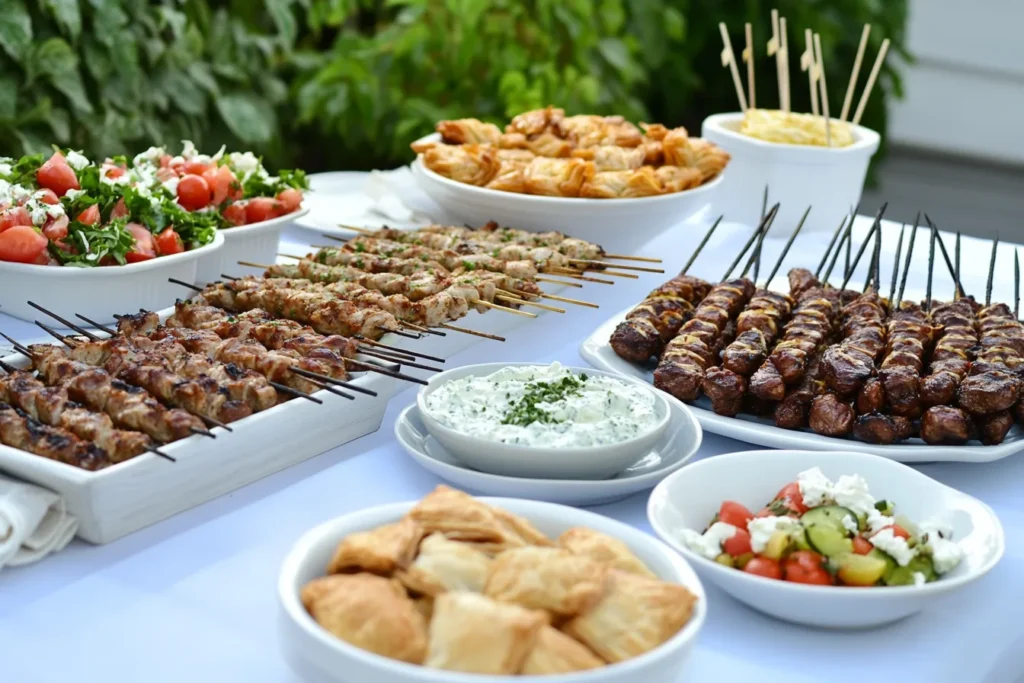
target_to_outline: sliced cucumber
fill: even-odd
[[[914,573],[922,573],[925,577],[926,581],[935,581],[937,577],[931,558],[923,555],[918,555],[911,560],[905,567],[897,566],[886,572],[884,579],[885,584],[891,586],[899,586],[914,585]]]
[[[893,516],[894,512],[894,505],[891,501],[885,500],[880,500],[875,503],[875,509],[883,515],[889,516]]]
[[[805,529],[795,529],[789,532],[794,546],[795,550],[813,550],[808,541]]]
[[[801,518],[801,522],[805,527],[814,526],[831,527],[844,536],[851,534],[842,520],[847,517],[854,523],[859,523],[855,514],[845,507],[832,505],[809,509]]]
[[[887,566],[886,560],[868,555],[860,555],[849,553],[836,558],[837,576],[844,584],[854,586],[873,586],[883,579]]]
[[[827,557],[833,558],[853,552],[853,543],[851,539],[846,537],[847,531],[843,529],[836,529],[834,525],[827,522],[811,524],[804,527],[807,540],[811,547],[819,553]]]

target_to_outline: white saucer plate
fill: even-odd
[[[823,436],[807,430],[791,430],[779,428],[769,419],[744,414],[734,417],[719,415],[713,412],[707,399],[702,398],[688,406],[702,427],[708,432],[752,444],[775,448],[823,451],[855,451],[869,453],[906,463],[945,462],[986,462],[998,460],[1024,451],[1024,431],[1018,426],[1013,427],[1001,445],[985,446],[976,441],[960,446],[932,446],[915,437],[901,444],[887,445],[868,444],[852,438],[846,439]],[[653,383],[652,369],[629,362],[617,355],[609,344],[610,335],[631,309],[627,309],[617,314],[597,328],[581,345],[580,355],[595,368],[634,378],[641,378]]]
[[[663,437],[647,455],[614,478],[603,480],[562,480],[521,478],[483,473],[463,465],[431,436],[424,425],[417,406],[412,404],[397,417],[395,424],[396,438],[412,459],[425,469],[458,487],[477,494],[523,498],[569,505],[595,505],[609,503],[652,488],[691,459],[700,447],[702,440],[702,431],[697,421],[683,405],[673,399],[668,400],[673,417]]]

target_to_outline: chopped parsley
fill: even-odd
[[[580,394],[583,385],[588,379],[586,374],[582,374],[578,377],[571,375],[554,382],[537,382],[527,386],[523,396],[511,405],[510,409],[503,419],[501,424],[521,426],[527,426],[535,422],[550,424],[559,422],[551,414],[539,406],[544,403],[554,403],[572,396]]]

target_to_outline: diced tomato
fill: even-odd
[[[226,166],[220,166],[210,168],[203,173],[203,177],[207,182],[213,194],[212,204],[219,206],[227,199],[234,199],[238,197],[232,195],[240,196],[241,188],[233,172]]]
[[[783,502],[786,507],[798,514],[802,514],[808,510],[807,506],[804,504],[803,497],[797,482],[792,482],[781,489],[776,496],[775,500]]]
[[[55,192],[49,189],[44,189],[40,191],[39,201],[46,204],[51,205],[55,205],[60,203],[60,199],[58,197]]]
[[[296,211],[300,208],[303,196],[300,190],[293,188],[289,188],[278,193],[277,198],[281,205],[283,214],[290,213]]]
[[[758,556],[753,558],[744,566],[743,571],[767,578],[778,579],[782,579],[782,570],[780,564],[775,560]]]
[[[104,164],[101,169],[105,177],[112,179],[118,178],[122,176],[126,173],[126,169],[120,166],[112,164]]]
[[[213,165],[192,160],[190,160],[185,162],[182,168],[183,173],[187,174],[202,175],[207,171],[213,169]]]
[[[49,239],[55,241],[60,240],[67,236],[68,232],[69,218],[65,215],[60,216],[48,221],[42,230],[44,235]]]
[[[874,534],[871,535],[876,535],[882,531],[886,529],[891,529],[895,537],[906,539],[910,539],[910,535],[908,531],[901,526],[895,523],[884,527]]]
[[[852,539],[853,547],[853,553],[861,555],[867,555],[872,551],[873,547],[871,543],[862,536],[858,535]]]
[[[205,207],[210,204],[212,197],[210,186],[204,178],[198,175],[189,174],[182,177],[177,186],[177,193],[178,203],[187,210],[194,211]]]
[[[36,180],[41,187],[52,191],[59,197],[64,196],[69,189],[79,190],[80,186],[75,172],[67,162],[63,154],[56,151],[39,169],[36,174]]]
[[[111,218],[125,217],[129,215],[129,212],[126,207],[123,197],[117,200],[117,202],[112,210],[111,214]]]
[[[173,157],[168,154],[162,154],[159,159],[159,168],[169,168],[171,161]]]
[[[750,535],[746,529],[738,527],[733,536],[725,540],[722,547],[724,552],[733,557],[737,557],[752,552],[751,539]]]
[[[246,202],[233,202],[227,206],[222,210],[222,214],[225,220],[235,226],[244,225],[246,221]]]
[[[135,245],[131,251],[126,254],[126,260],[131,263],[149,260],[156,257],[155,245],[152,233],[143,225],[136,223],[129,223],[125,226],[128,231],[135,239]]]
[[[181,238],[172,227],[168,227],[156,236],[155,241],[156,249],[160,255],[169,255],[181,253],[185,251]]]
[[[824,558],[818,553],[811,551],[797,551],[790,554],[785,561],[784,571],[786,581],[812,585],[831,585],[835,582],[824,566]]]
[[[173,178],[177,178],[178,174],[172,169],[163,167],[156,170],[155,175],[156,179],[162,183],[164,183]]]
[[[278,202],[274,199],[263,197],[257,197],[249,200],[245,208],[246,224],[252,224],[272,219],[278,215]]]
[[[741,529],[746,529],[749,521],[753,518],[753,514],[742,504],[732,501],[724,501],[721,506],[718,515],[719,521],[726,523]]]
[[[32,227],[24,225],[17,225],[0,233],[0,261],[27,263],[33,263],[40,255],[44,254],[49,240],[39,231]]]
[[[0,214],[0,232],[16,226],[34,226],[28,210],[21,206],[15,206],[7,209]]]
[[[88,225],[96,225],[100,220],[101,214],[98,205],[93,204],[80,212],[76,219],[79,222]]]
[[[45,248],[37,255],[35,259],[30,262],[34,265],[40,265],[44,266],[61,265],[50,254]]]

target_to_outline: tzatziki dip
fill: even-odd
[[[430,416],[445,426],[466,435],[500,443],[557,448],[574,448],[606,445],[624,442],[644,434],[658,422],[653,394],[639,387],[610,377],[573,372],[556,362],[549,366],[512,366],[486,376],[471,376],[447,382],[426,396],[425,403]]]

